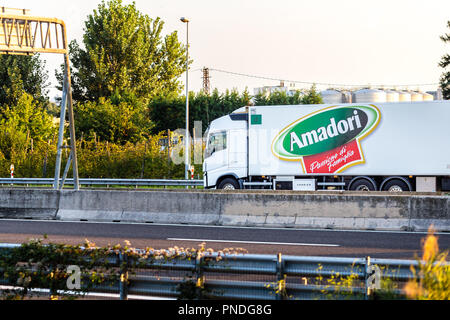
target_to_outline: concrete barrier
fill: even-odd
[[[43,220],[55,219],[57,214],[60,194],[59,192],[53,190],[35,189],[18,189],[12,188],[10,189],[0,189],[0,218],[34,219],[45,219]]]
[[[109,221],[216,225],[303,228],[369,229],[380,230],[427,230],[432,223],[437,231],[450,231],[450,197],[446,195],[420,194],[416,193],[392,194],[378,192],[372,193],[356,193],[348,192],[338,193],[318,192],[266,191],[262,192],[248,191],[174,190],[91,190],[86,189],[78,191],[68,190],[61,191],[38,189],[0,189],[0,218],[19,218],[56,219],[68,221]]]

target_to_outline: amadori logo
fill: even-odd
[[[326,173],[330,174],[342,172],[351,166],[366,162],[361,147],[360,141],[371,133],[379,124],[382,115],[375,105],[358,105],[356,106],[335,106],[322,109],[299,119],[282,130],[274,139],[272,145],[272,153],[280,159],[288,161],[301,161],[304,173]]]

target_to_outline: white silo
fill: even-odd
[[[399,101],[402,102],[411,102],[411,93],[406,91],[402,91],[400,92],[399,93]]]
[[[394,90],[386,90],[386,102],[399,102],[399,92],[398,92]]]
[[[427,91],[427,94],[429,94],[433,96],[433,100],[443,100],[442,91],[442,90],[443,89],[439,88],[435,91]]]
[[[386,94],[383,90],[373,89],[360,89],[362,90],[357,90],[353,95],[353,102],[360,103],[381,102],[386,102]]]
[[[433,95],[428,93],[423,93],[423,101],[433,101],[434,99]]]
[[[350,91],[343,91],[342,94],[342,102],[345,103],[352,103],[352,92]]]
[[[411,91],[411,101],[423,101],[423,95],[422,93],[413,91],[412,93]]]
[[[327,90],[321,91],[320,94],[322,96],[323,102],[327,104],[342,103],[343,101],[343,94],[339,91],[331,89],[329,89]]]

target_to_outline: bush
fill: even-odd
[[[205,243],[200,244],[198,248],[185,248],[176,246],[172,248],[156,250],[149,247],[142,249],[132,248],[130,243],[126,239],[124,247],[119,244],[112,246],[98,247],[87,239],[83,245],[71,245],[50,243],[44,244],[42,239],[35,239],[16,248],[5,250],[0,250],[0,279],[3,284],[17,286],[13,289],[0,289],[0,298],[19,300],[34,296],[33,289],[42,288],[50,288],[51,299],[74,299],[84,295],[89,292],[95,292],[97,287],[112,286],[111,290],[117,289],[117,284],[121,282],[128,286],[128,273],[135,274],[138,269],[150,269],[159,280],[160,263],[175,260],[198,260],[197,268],[193,271],[191,276],[184,278],[177,288],[179,299],[192,299],[207,298],[209,290],[205,288],[201,267],[223,259],[228,254],[236,254],[247,253],[243,248],[226,248],[217,252],[217,256],[213,256],[214,250],[205,248]],[[73,279],[71,270],[78,269],[79,279]]]
[[[419,300],[450,300],[450,265],[447,261],[448,251],[439,253],[438,240],[434,233],[434,229],[430,227],[428,235],[423,244],[423,254],[422,259],[418,259],[418,265],[417,269],[411,266],[411,270],[415,277],[409,281],[405,287],[404,290],[408,298]]]
[[[163,133],[150,136],[148,140],[135,143],[116,144],[101,140],[94,134],[93,138],[88,140],[80,139],[77,143],[77,151],[79,174],[80,178],[127,178],[131,179],[184,178],[184,164],[176,164],[168,158],[167,150],[159,146],[159,140],[163,137]],[[54,174],[56,154],[56,137],[51,141],[35,141],[22,135],[21,131],[16,131],[13,126],[0,134],[0,177],[10,177],[9,167],[13,163],[15,167],[14,177],[36,178],[40,177],[53,178]],[[62,154],[62,171],[70,153],[68,149],[63,149]],[[68,177],[72,176],[72,169],[69,169]]]

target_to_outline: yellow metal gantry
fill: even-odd
[[[70,66],[66,28],[65,24],[61,19],[38,17],[28,15],[29,10],[0,7],[0,54],[11,54],[32,55],[36,53],[50,53],[63,54],[65,67],[64,79],[59,131],[55,172],[54,189],[62,189],[71,163],[73,170],[74,189],[79,190],[79,185],[78,168],[76,146],[74,121],[71,86]],[[61,154],[63,147],[64,124],[66,117],[66,106],[68,113],[70,140],[70,155],[63,176],[62,181],[60,180],[61,160]]]

